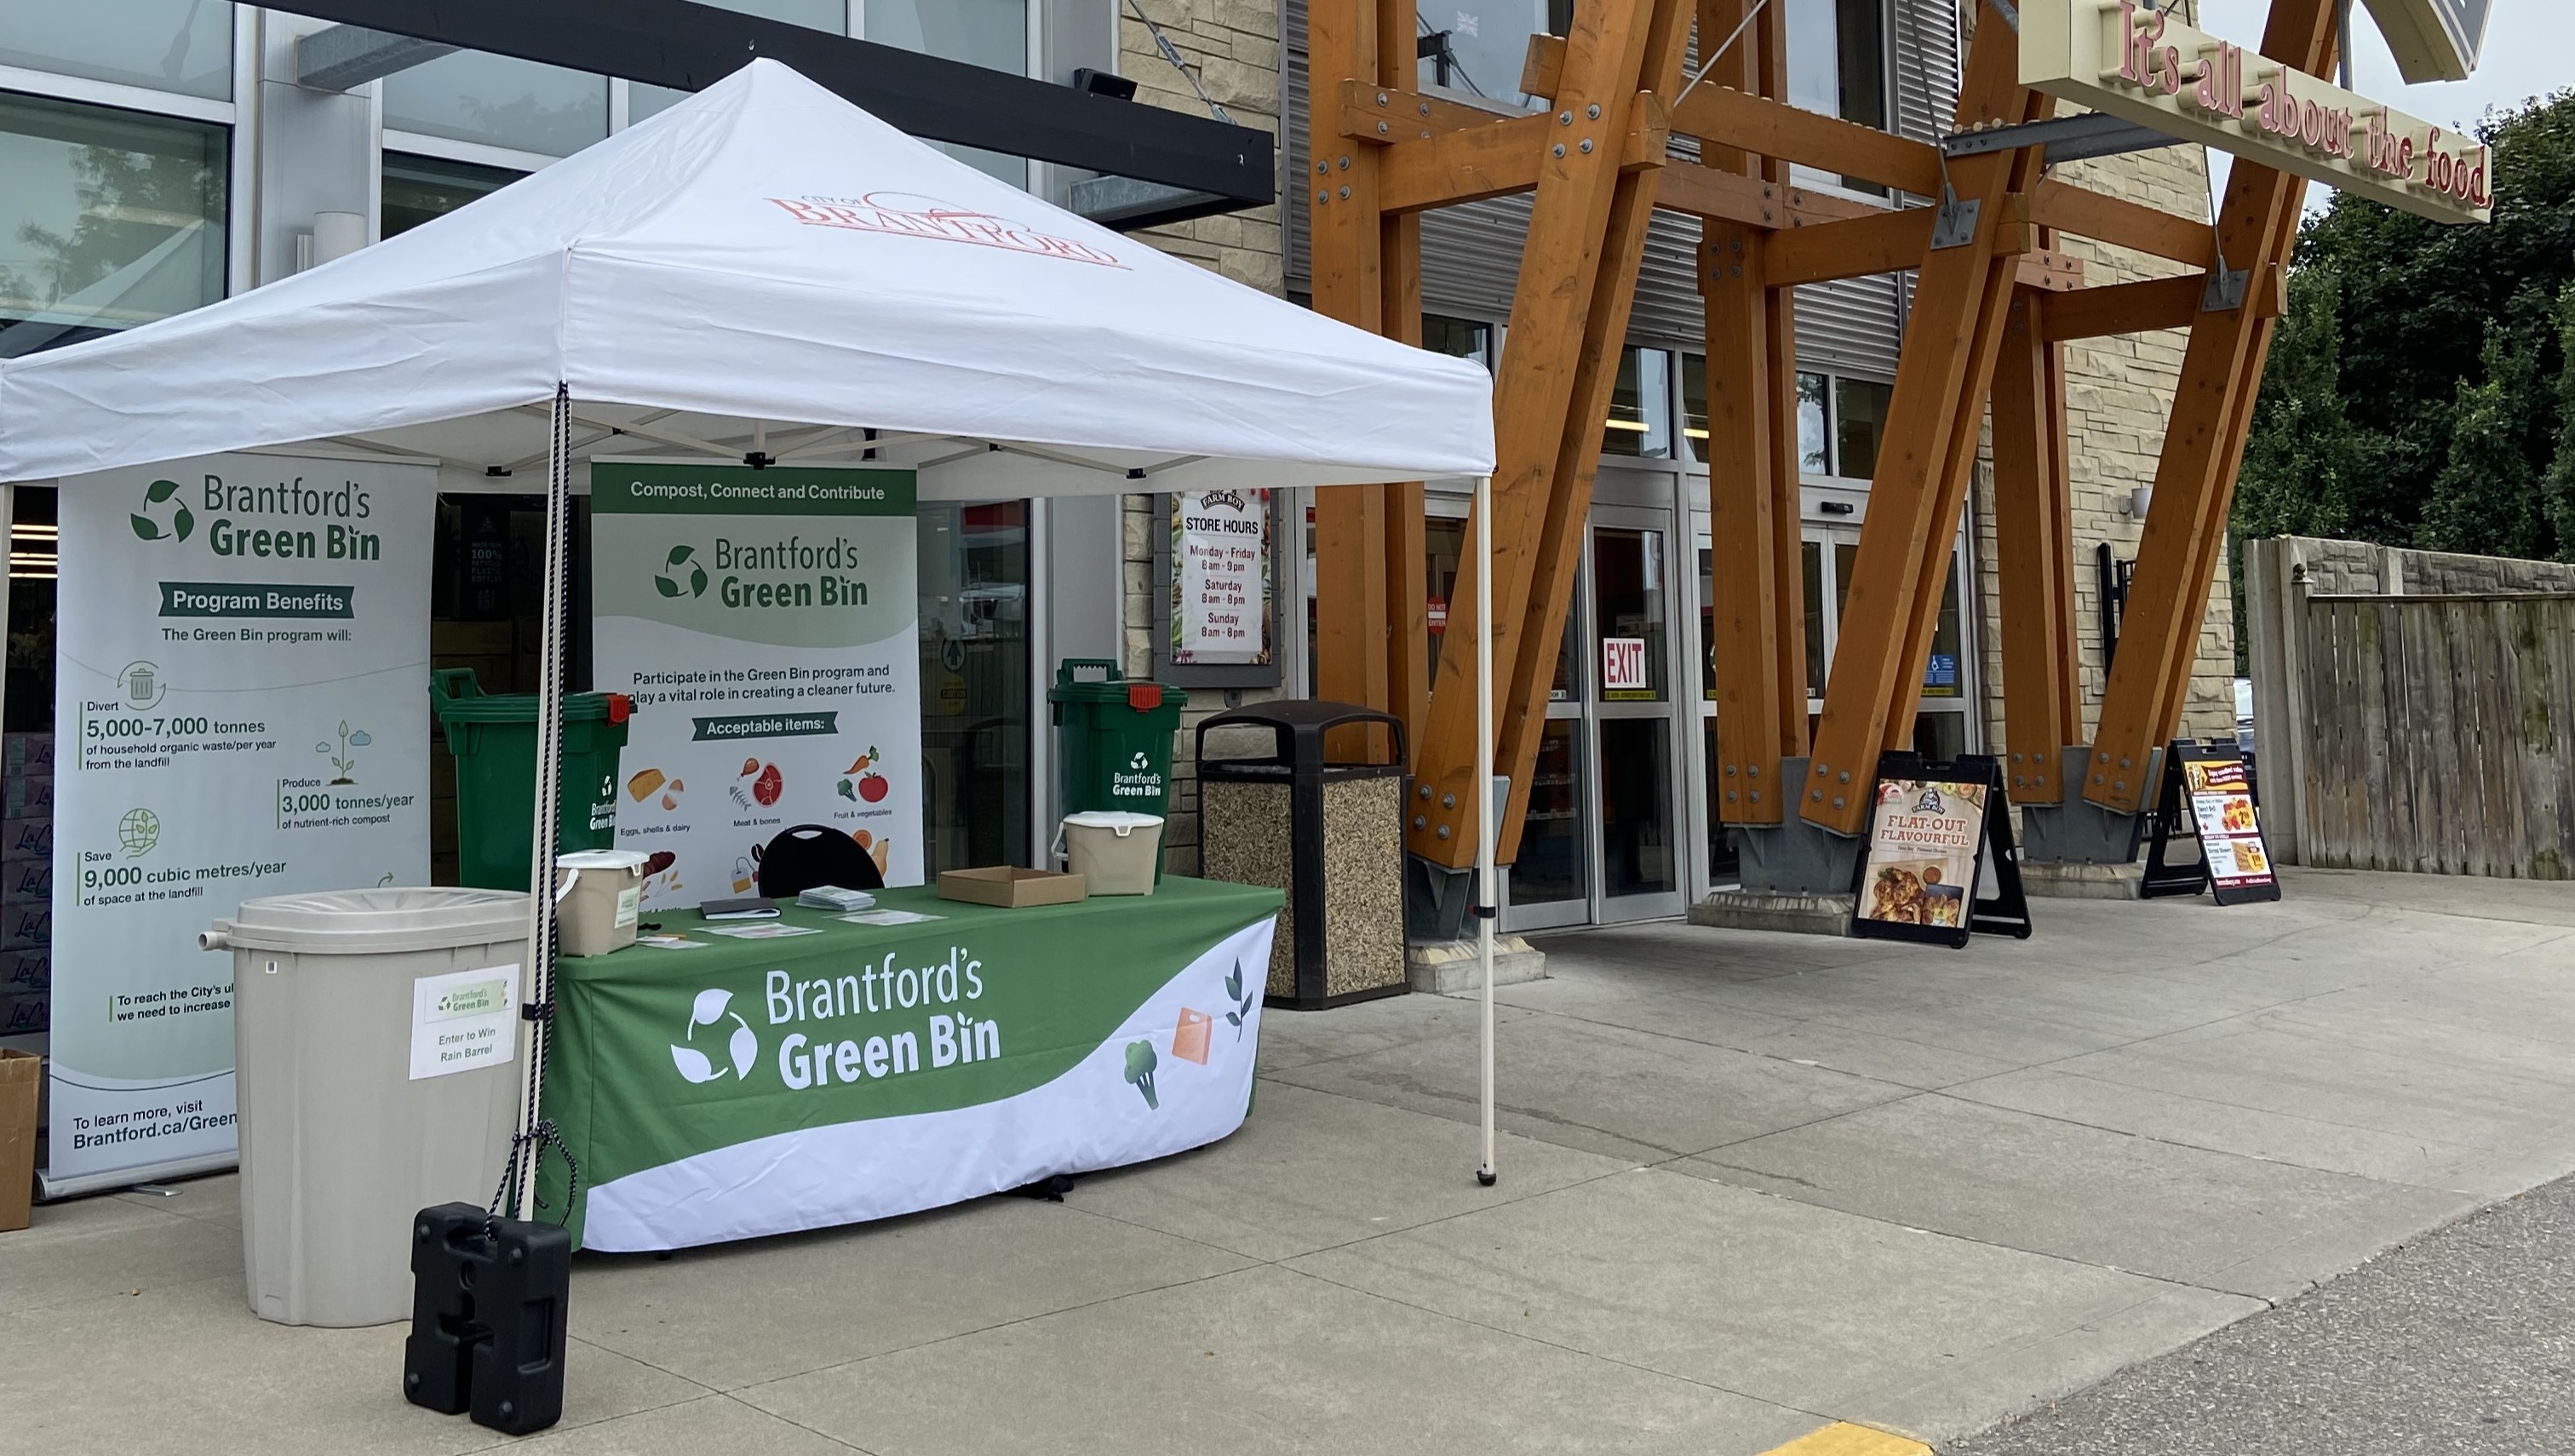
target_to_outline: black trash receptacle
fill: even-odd
[[[1196,730],[1204,875],[1284,889],[1288,900],[1268,973],[1267,1004],[1296,1009],[1313,1009],[1406,990],[1403,896],[1402,814],[1406,755],[1402,724],[1390,715],[1346,704],[1280,700],[1210,717]],[[1327,762],[1324,737],[1331,728],[1382,723],[1392,749],[1391,762]],[[1273,752],[1263,757],[1211,757],[1209,735],[1228,728],[1265,728],[1272,733]]]

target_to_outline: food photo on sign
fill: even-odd
[[[1892,924],[1947,928],[1965,927],[1984,822],[1987,787],[1976,783],[1900,778],[1881,781],[1858,912],[1861,918]]]

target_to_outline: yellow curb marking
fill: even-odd
[[[1762,1456],[1931,1456],[1932,1448],[1916,1441],[1864,1426],[1837,1422],[1766,1452]]]

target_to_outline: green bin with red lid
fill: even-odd
[[[472,669],[434,670],[429,690],[456,770],[459,879],[466,886],[526,891],[530,885],[533,829],[529,807],[536,795],[537,695],[485,695]],[[620,755],[628,737],[632,701],[621,694],[567,694],[563,700],[562,763],[558,799],[558,853],[614,847]]]
[[[1127,679],[1117,664],[1103,660],[1067,659],[1060,664],[1056,683],[1048,694],[1055,732],[1059,815],[1088,811],[1127,811],[1169,817],[1173,747],[1187,701],[1186,692],[1149,681]]]

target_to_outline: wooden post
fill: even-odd
[[[1392,712],[1389,671],[1387,492],[1378,487],[1332,487],[1313,492],[1316,620],[1316,688],[1320,697]],[[1320,313],[1374,333],[1388,333],[1387,293],[1403,291],[1402,269],[1390,278],[1385,265],[1383,220],[1376,203],[1380,152],[1339,135],[1337,107],[1317,103],[1310,108],[1308,176],[1301,183],[1312,204],[1309,215],[1313,306]],[[1411,12],[1400,0],[1313,0],[1308,9],[1309,74],[1327,82],[1316,95],[1329,96],[1328,83],[1343,78],[1376,78],[1385,16]],[[1349,752],[1366,746],[1358,739],[1334,742],[1334,751]],[[1417,255],[1410,275],[1417,298]]]
[[[1963,158],[1948,167],[1954,198],[1978,209],[1967,243],[1930,251],[1919,274],[1909,329],[1911,344],[1902,355],[1822,717],[1799,806],[1804,819],[1837,833],[1855,836],[1865,823],[1877,757],[1900,728],[1908,733],[1923,671],[1917,643],[1926,642],[1947,564],[2017,263],[1999,249],[2007,198],[2037,181],[2034,158],[2027,150]],[[1990,0],[1984,0],[1956,110],[1959,127],[2035,120],[2050,113],[2053,103],[2019,85],[2017,33]]]
[[[2013,802],[2057,804],[2065,800],[2060,775],[2064,747],[2081,741],[2074,609],[2070,485],[2066,456],[2063,346],[2046,342],[2041,317],[2046,297],[2025,287],[2015,298],[1992,393],[1995,505],[2008,792]]]
[[[1713,656],[1717,695],[1717,757],[1709,763],[1720,817],[1729,823],[1777,824],[1784,816],[1779,759],[1804,750],[1805,705],[1792,290],[1767,286],[1767,230],[1705,219],[1698,263],[1705,319]],[[1784,19],[1765,6],[1762,21],[1738,35],[1748,0],[1699,0],[1698,32],[1707,48],[1736,36],[1726,53],[1707,60],[1701,83],[1774,96],[1784,87]],[[1701,146],[1700,165],[1763,179],[1784,190],[1786,167],[1755,154],[1709,142]]]
[[[1406,819],[1408,849],[1435,863],[1460,868],[1470,861],[1482,793],[1473,776],[1475,700],[1467,643],[1490,631],[1496,680],[1522,686],[1534,677],[1521,660],[1553,654],[1561,621],[1531,623],[1532,587],[1542,586],[1540,565],[1561,555],[1562,539],[1549,540],[1562,448],[1572,412],[1594,408],[1584,366],[1609,238],[1613,207],[1620,191],[1620,144],[1635,108],[1653,0],[1601,0],[1576,8],[1553,112],[1556,122],[1543,156],[1495,394],[1497,472],[1490,492],[1493,548],[1490,623],[1459,607],[1473,601],[1478,562],[1463,562],[1415,771],[1416,793]],[[1525,698],[1506,699],[1498,706],[1503,744],[1523,741],[1533,756],[1537,733],[1526,728]],[[1515,810],[1526,802],[1525,763],[1503,753],[1497,771],[1511,775]],[[1616,294],[1631,294],[1636,257],[1630,252]],[[1533,679],[1542,699],[1546,680]]]
[[[2139,813],[2155,786],[2147,777],[2151,751],[2177,731],[2251,412],[2275,322],[2251,304],[2249,287],[2243,305],[2202,313],[2192,329],[2140,546],[2133,584],[2082,790],[2085,800],[2117,812]],[[2232,168],[2217,231],[2221,266],[2263,276],[2292,246],[2304,192],[2304,180],[2239,159]],[[2330,66],[2334,50],[2331,0],[2275,0],[2261,53],[2313,74]]]

